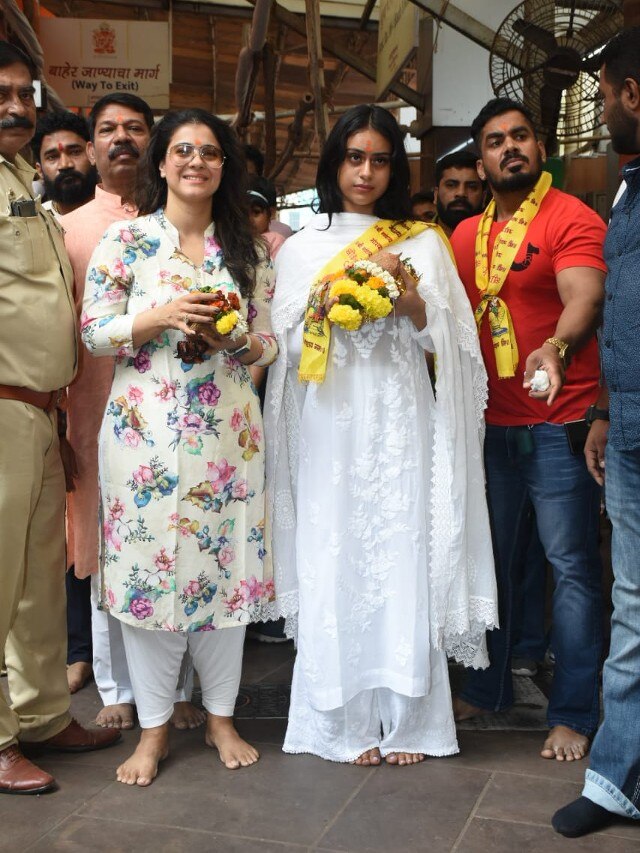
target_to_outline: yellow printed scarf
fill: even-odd
[[[488,241],[495,213],[495,200],[491,201],[481,217],[475,239],[475,281],[482,298],[474,313],[478,329],[487,310],[499,378],[509,378],[515,376],[519,355],[512,319],[507,305],[498,295],[504,283],[530,224],[538,212],[541,203],[551,185],[552,178],[549,172],[542,172],[534,188],[496,238],[493,249],[490,269],[488,259]]]
[[[379,220],[356,239],[337,254],[323,267],[312,285],[305,315],[302,353],[298,373],[300,381],[315,382],[320,383],[324,381],[329,352],[331,325],[325,314],[324,305],[327,291],[332,281],[344,274],[344,268],[359,260],[364,260],[394,244],[408,238],[416,236],[429,227],[436,228],[447,245],[448,241],[440,228],[432,223],[409,220],[401,221]]]

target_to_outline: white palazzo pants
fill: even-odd
[[[199,676],[204,707],[209,713],[219,716],[233,716],[240,682],[245,628],[241,626],[209,631],[184,633],[137,628],[121,622],[122,634],[138,717],[142,729],[160,726],[168,722],[173,712],[176,686],[185,654],[189,652]]]
[[[343,706],[332,710],[317,710],[310,702],[302,668],[297,662],[294,669],[288,727],[282,751],[289,753],[308,753],[337,762],[353,761],[366,751],[378,746],[382,757],[395,752],[422,753],[426,755],[441,756],[456,754],[458,750],[445,652],[431,652],[431,686],[428,695],[416,697],[405,696],[386,688],[364,690],[358,693]]]

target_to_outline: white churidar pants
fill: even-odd
[[[122,622],[105,611],[98,609],[99,591],[99,575],[93,574],[91,579],[92,638],[93,646],[93,672],[96,685],[104,705],[125,704],[135,704],[134,695],[122,635]],[[174,702],[190,701],[193,689],[193,666],[188,654],[186,654],[175,689]]]
[[[342,706],[332,710],[318,710],[311,705],[302,670],[297,661],[294,669],[288,725],[283,750],[289,753],[311,753],[328,760],[339,762],[353,761],[366,751],[378,746],[383,757],[391,753],[403,752],[439,756],[457,754],[458,749],[445,652],[430,652],[431,664],[431,686],[428,695],[415,697],[404,696],[388,688],[363,689]]]
[[[146,728],[161,726],[171,718],[175,697],[175,687],[185,654],[189,652],[200,680],[204,708],[213,715],[232,717],[240,683],[245,626],[198,632],[175,632],[137,628],[121,622],[122,635],[140,726]]]

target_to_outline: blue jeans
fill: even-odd
[[[612,559],[614,575],[612,624],[610,653],[604,667],[603,690],[605,717],[592,746],[590,763],[583,795],[612,812],[640,820],[640,499],[640,451],[619,451],[607,445],[606,452],[606,505],[613,526],[612,541]]]
[[[472,705],[491,711],[504,710],[513,704],[511,662],[514,579],[525,559],[529,541],[527,515],[529,500],[534,507],[539,536],[554,577],[552,644],[556,659],[555,671],[548,709],[548,726],[563,725],[590,737],[596,729],[599,719],[598,675],[602,642],[602,617],[601,566],[598,543],[600,489],[588,472],[583,456],[570,454],[564,426],[544,423],[527,427],[503,427],[488,425],[485,443],[485,466],[499,596],[500,629],[488,632],[490,668],[469,671],[461,698]]]
[[[512,623],[513,633],[513,642],[512,653],[513,657],[529,659],[540,663],[544,660],[547,648],[547,641],[545,629],[546,567],[545,553],[539,538],[535,516],[532,507],[529,514],[531,528],[524,562],[519,576],[515,581],[515,597]]]

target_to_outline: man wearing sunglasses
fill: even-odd
[[[69,389],[68,402],[69,438],[75,452],[78,471],[75,488],[68,501],[69,533],[69,562],[74,561],[77,578],[92,577],[91,618],[93,641],[93,668],[96,684],[105,707],[98,714],[96,722],[103,727],[131,729],[134,724],[134,701],[119,622],[96,607],[99,536],[98,513],[98,463],[97,440],[113,376],[113,360],[107,357],[91,360],[81,349],[77,379]],[[79,318],[83,302],[86,271],[92,254],[107,228],[116,221],[133,219],[139,214],[133,200],[139,163],[148,145],[154,122],[152,110],[144,100],[127,92],[104,96],[93,107],[89,116],[90,140],[87,147],[88,157],[97,168],[100,178],[93,201],[62,218],[66,246],[74,272],[74,299]],[[185,701],[184,691],[178,690],[174,724],[179,728],[194,727],[204,720],[204,715]],[[213,156],[211,152],[202,151],[202,158]]]

